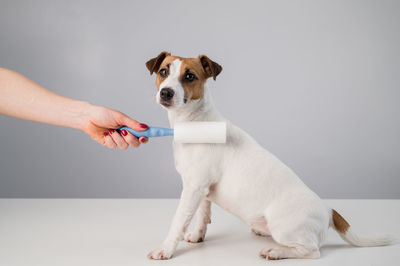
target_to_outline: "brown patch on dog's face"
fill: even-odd
[[[160,66],[164,59],[168,56],[170,56],[170,53],[163,51],[157,57],[153,58],[146,62],[146,66],[150,72],[150,74],[153,74],[153,72],[157,72],[159,70]]]
[[[156,79],[156,85],[159,90],[160,90],[160,86],[163,81],[169,76],[170,72],[170,67],[173,61],[181,58],[174,56],[167,56],[163,61],[160,66],[160,67],[156,73],[157,74]]]
[[[181,61],[179,72],[179,76],[172,72],[174,78],[178,78],[180,83],[184,90],[184,103],[188,100],[197,100],[202,98],[204,94],[204,87],[206,80],[210,77],[216,78],[217,75],[222,71],[222,67],[218,64],[212,61],[206,56],[202,55],[196,58],[184,58],[176,56],[172,56],[168,53],[162,52],[159,56],[148,61],[146,65],[152,75],[153,71],[157,74],[156,81],[156,85],[159,90],[164,89],[159,86],[164,86],[163,83],[170,76],[171,66],[177,59]],[[176,69],[172,71],[177,71]]]
[[[205,83],[208,78],[200,62],[199,58],[186,58],[182,60],[180,80],[185,92],[185,98],[188,100],[197,100],[203,97],[204,93],[204,87]]]

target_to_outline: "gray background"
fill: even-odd
[[[216,82],[209,81],[216,105],[222,114],[247,131],[265,147],[294,169],[305,182],[321,196],[327,198],[400,198],[400,117],[400,72],[400,1],[201,1],[27,1],[1,0],[0,5],[0,66],[18,71],[59,94],[120,110],[145,123],[160,126],[168,126],[166,113],[155,102],[154,78],[149,75],[143,63],[163,50],[183,56],[206,54],[225,68]],[[154,139],[139,149],[109,150],[97,144],[80,131],[41,124],[0,116],[0,197],[178,197],[181,188],[180,179],[173,166],[171,139]]]

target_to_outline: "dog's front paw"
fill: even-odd
[[[166,260],[171,258],[173,254],[174,250],[163,245],[163,246],[154,250],[147,255],[147,256],[149,259],[162,260]]]
[[[186,232],[185,238],[184,236],[185,241],[192,243],[196,243],[203,242],[205,237],[205,229],[198,229],[200,230],[195,230],[191,232],[187,233]]]

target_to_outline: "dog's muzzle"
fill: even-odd
[[[160,92],[160,96],[161,100],[166,101],[170,101],[173,97],[175,93],[174,92],[171,88],[162,88]]]
[[[160,91],[160,103],[165,106],[167,107],[172,105],[172,100],[175,93],[171,88],[165,87],[167,88],[162,88]]]

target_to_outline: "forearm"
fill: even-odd
[[[58,95],[46,89],[22,75],[10,70],[0,68],[0,113],[22,119],[63,126],[81,129],[88,119],[88,113],[91,107],[89,103],[75,100]]]

